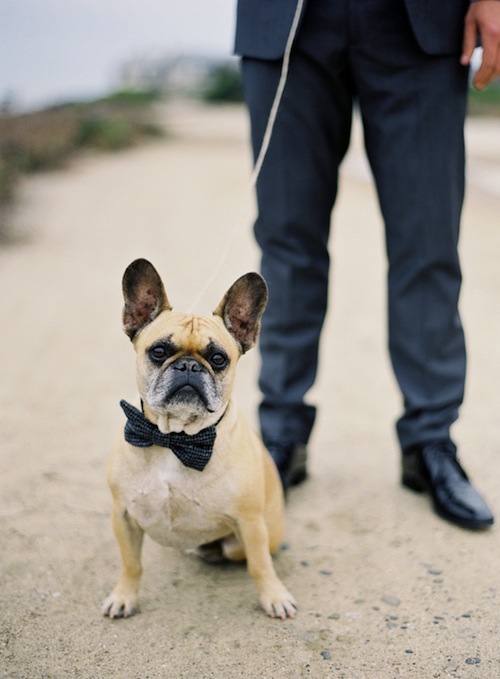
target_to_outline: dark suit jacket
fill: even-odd
[[[273,60],[282,58],[295,11],[297,0],[238,0],[235,51],[242,56]],[[461,54],[464,18],[470,4],[469,0],[401,0],[406,6],[412,28],[419,45],[425,53],[433,55]]]

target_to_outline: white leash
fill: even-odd
[[[268,151],[276,120],[288,76],[291,53],[304,3],[304,0],[297,0],[295,12],[285,48],[280,77],[269,115],[263,139],[248,186],[248,194],[240,220],[237,220],[232,232],[227,240],[226,247],[219,260],[218,264],[213,273],[207,280],[200,293],[191,306],[187,313],[193,313],[194,308],[198,305],[219,274],[228,257],[236,236],[242,225],[246,224],[250,201]]]
[[[268,150],[277,116],[279,106],[281,101],[288,76],[291,52],[297,31],[304,0],[297,0],[295,12],[285,48],[280,78],[269,116],[260,150],[254,168],[250,181],[250,190],[252,190],[255,186]]]

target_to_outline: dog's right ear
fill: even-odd
[[[123,310],[123,329],[132,341],[141,329],[154,320],[161,312],[172,308],[168,301],[163,284],[158,273],[151,263],[144,259],[137,259],[128,266],[123,276],[122,287],[125,304]]]

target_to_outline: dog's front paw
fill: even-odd
[[[105,600],[102,605],[101,610],[102,615],[111,619],[123,618],[127,618],[138,612],[137,597],[136,593],[129,591],[118,585],[113,591]]]
[[[263,593],[260,598],[261,603],[265,611],[270,617],[283,619],[290,618],[294,618],[297,612],[298,607],[295,599],[280,582],[278,587],[273,588],[273,591]]]

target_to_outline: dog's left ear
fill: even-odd
[[[162,311],[171,310],[161,278],[151,263],[144,259],[137,259],[128,266],[123,277],[122,286],[125,305],[123,309],[123,329],[132,341],[139,331],[154,320]]]
[[[258,273],[248,273],[240,278],[233,284],[219,304],[214,313],[222,318],[227,329],[240,345],[243,354],[255,345],[260,331],[260,320],[266,306],[268,297],[267,286],[263,278]]]

